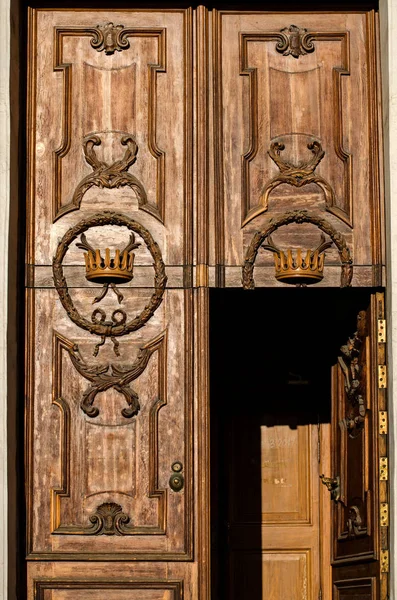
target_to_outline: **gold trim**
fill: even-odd
[[[386,320],[384,319],[378,319],[378,343],[385,343],[386,341]]]
[[[388,412],[386,411],[379,411],[379,434],[382,435],[387,435],[388,431]]]

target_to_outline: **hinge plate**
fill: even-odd
[[[386,320],[384,319],[378,319],[378,343],[385,343],[386,341]]]
[[[378,385],[379,389],[385,389],[387,386],[387,370],[386,365],[379,365],[378,368]]]
[[[379,411],[379,434],[382,435],[386,435],[388,432],[388,415],[387,411]]]
[[[389,551],[387,550],[381,550],[380,556],[381,568],[381,572],[384,573],[388,573],[389,571]]]
[[[379,479],[382,481],[387,481],[388,479],[388,458],[386,457],[380,457],[379,469],[380,471]]]
[[[388,503],[381,503],[380,506],[380,523],[381,527],[387,527],[389,524],[389,508]]]

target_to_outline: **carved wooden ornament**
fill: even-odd
[[[139,223],[122,214],[109,211],[104,211],[87,219],[83,219],[67,231],[60,242],[53,260],[53,271],[54,283],[63,306],[71,320],[78,326],[93,334],[101,336],[101,341],[96,347],[94,355],[98,354],[99,346],[105,342],[106,337],[110,337],[114,344],[115,351],[118,355],[118,345],[115,338],[126,335],[141,328],[153,315],[162,302],[167,280],[164,264],[159,247],[148,230]],[[62,262],[71,243],[79,236],[91,228],[105,225],[113,225],[124,226],[142,238],[154,261],[153,266],[155,274],[154,281],[154,291],[149,302],[144,308],[141,313],[128,322],[126,313],[121,309],[115,310],[111,316],[111,320],[107,322],[105,312],[99,307],[92,312],[91,322],[82,316],[76,308],[69,293],[66,279],[63,271]]]
[[[342,234],[335,229],[328,221],[304,210],[298,210],[285,213],[277,218],[271,219],[267,227],[263,230],[255,233],[247,250],[242,272],[242,284],[244,289],[254,289],[255,286],[253,274],[254,266],[259,249],[270,235],[279,228],[290,223],[311,223],[316,226],[322,231],[329,236],[337,248],[339,253],[341,264],[341,280],[340,287],[350,287],[353,274],[353,269],[350,251]]]

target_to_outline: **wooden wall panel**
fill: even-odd
[[[382,264],[381,191],[379,180],[379,141],[377,125],[377,93],[374,13],[309,13],[295,14],[242,11],[215,11],[213,20],[214,120],[214,157],[216,169],[214,192],[214,215],[216,231],[211,248],[210,264],[220,266],[226,286],[241,286],[241,269],[256,232],[265,230],[271,221],[289,212],[305,210],[317,218],[325,219],[338,235],[342,235],[350,252],[353,266],[352,286],[379,285],[382,281],[380,268]],[[298,222],[281,227],[272,235],[275,246],[282,249],[314,248],[318,245],[321,233],[316,225]],[[274,279],[274,258],[271,252],[261,249],[249,262],[255,261],[255,284],[261,286],[286,285]],[[326,251],[324,279],[318,285],[339,286],[340,260],[336,245]]]

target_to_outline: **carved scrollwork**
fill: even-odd
[[[125,535],[129,533],[131,529],[128,525],[130,518],[127,514],[123,512],[122,508],[119,504],[112,502],[107,502],[98,506],[95,512],[89,518],[91,525],[85,528],[83,532],[84,535]]]
[[[366,311],[360,311],[357,320],[357,330],[352,338],[349,338],[346,344],[342,346],[340,350],[341,354],[338,358],[345,380],[345,388],[347,399],[347,407],[346,416],[342,424],[346,428],[349,433],[349,437],[354,438],[361,434],[365,421],[366,407],[365,390],[362,384],[362,367],[360,364],[360,358],[363,342],[366,335]]]
[[[285,213],[279,217],[270,220],[268,226],[264,229],[255,233],[247,250],[243,267],[242,268],[242,284],[244,289],[254,289],[255,286],[253,274],[256,259],[259,249],[270,235],[280,227],[293,223],[310,223],[316,226],[322,231],[329,236],[338,250],[341,263],[341,287],[350,287],[353,274],[352,260],[349,249],[342,234],[335,229],[326,219],[319,217],[304,210],[298,210]]]
[[[111,22],[104,25],[97,25],[97,27],[94,31],[91,41],[91,46],[99,52],[104,51],[106,55],[112,55],[115,51],[120,52],[130,47],[129,41],[123,25],[115,25]]]
[[[301,56],[312,52],[315,50],[314,41],[314,35],[308,32],[306,28],[301,28],[295,25],[289,25],[291,26],[281,29],[280,31],[282,38],[276,45],[276,51],[286,56],[290,55],[297,59]]]
[[[78,345],[70,342],[65,338],[62,338],[64,346],[68,351],[72,362],[78,373],[92,383],[83,394],[83,398],[80,405],[84,413],[91,418],[98,416],[100,410],[93,405],[97,394],[112,388],[124,396],[128,404],[128,408],[124,408],[121,412],[124,417],[129,418],[137,415],[140,409],[139,398],[138,394],[131,388],[129,384],[140,376],[146,368],[153,353],[159,349],[165,337],[164,332],[140,348],[136,359],[131,366],[117,366],[113,364],[103,364],[98,366],[92,365],[88,365],[81,356]]]
[[[361,516],[359,507],[355,505],[349,506],[348,515],[347,525],[348,533],[348,537],[351,538],[359,537],[367,534],[367,529],[362,527],[363,522]]]
[[[322,177],[314,171],[323,158],[325,153],[320,142],[314,140],[306,146],[312,152],[312,156],[308,161],[295,165],[282,159],[281,152],[285,149],[285,145],[280,142],[272,142],[268,154],[280,170],[280,174],[276,176],[266,183],[262,190],[260,197],[260,208],[250,213],[242,224],[244,226],[255,217],[268,210],[269,195],[275,188],[282,184],[287,184],[299,188],[313,183],[319,186],[324,193],[326,208],[327,210],[335,205],[335,194],[330,184]]]
[[[55,286],[62,304],[71,320],[79,327],[93,334],[101,336],[101,343],[97,345],[96,351],[108,336],[115,343],[113,338],[126,335],[141,328],[153,315],[162,302],[167,280],[164,264],[159,247],[148,230],[139,223],[122,214],[106,210],[87,219],[82,220],[67,231],[59,243],[53,261],[53,276]],[[148,303],[141,312],[131,320],[127,322],[126,313],[120,309],[113,312],[111,321],[106,321],[106,316],[101,309],[97,309],[93,312],[91,321],[82,316],[76,308],[69,293],[67,282],[64,275],[62,263],[70,244],[80,235],[92,227],[99,227],[107,225],[124,226],[142,238],[154,261],[153,266],[155,274],[154,279],[154,291]],[[115,351],[117,355],[118,344],[115,344]]]
[[[76,188],[71,202],[61,207],[58,212],[54,220],[55,221],[68,212],[79,209],[83,198],[86,192],[94,186],[101,188],[112,189],[128,186],[134,191],[138,200],[139,207],[149,212],[158,219],[158,211],[148,203],[146,192],[141,182],[127,170],[136,162],[138,150],[138,146],[132,135],[126,135],[121,138],[120,144],[127,147],[123,157],[111,164],[99,160],[93,147],[101,145],[101,141],[100,137],[96,135],[92,135],[85,140],[83,144],[83,149],[85,160],[92,168],[94,172],[83,178]]]

